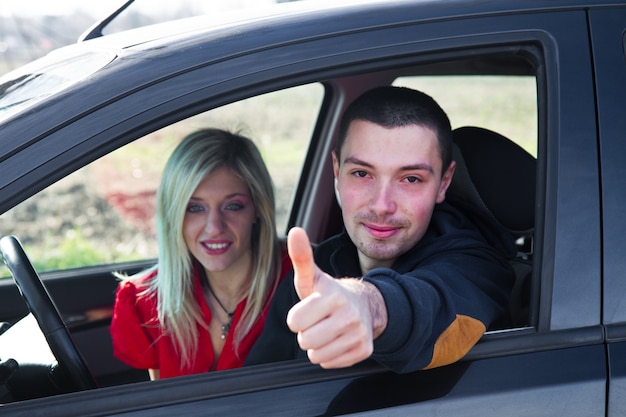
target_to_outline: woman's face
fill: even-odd
[[[186,244],[191,253],[204,267],[209,275],[224,272],[231,274],[248,274],[251,263],[251,238],[253,225],[256,221],[256,211],[247,184],[228,167],[220,167],[202,180],[192,195],[187,205],[183,225],[183,233]]]

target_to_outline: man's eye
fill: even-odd
[[[409,176],[405,178],[405,181],[409,183],[417,183],[422,181],[416,176]]]
[[[359,170],[354,172],[353,175],[360,178],[364,178],[368,175],[366,171]]]

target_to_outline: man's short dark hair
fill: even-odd
[[[349,105],[343,115],[341,120],[338,140],[335,149],[336,154],[340,158],[340,151],[345,141],[348,130],[352,122],[356,120],[363,120],[387,128],[393,128],[414,125],[424,126],[434,131],[438,139],[439,148],[442,160],[442,176],[452,161],[452,138],[450,122],[446,114],[433,98],[419,91],[403,87],[385,86],[372,89],[364,93]]]

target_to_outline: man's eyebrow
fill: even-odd
[[[363,166],[371,168],[373,168],[373,165],[367,162],[366,162],[354,157],[348,157],[344,159],[344,163],[346,163]]]
[[[406,166],[402,167],[401,170],[406,171],[427,171],[432,174],[434,171],[433,167],[429,164],[424,163],[422,164],[418,164]]]
[[[426,171],[432,174],[434,173],[434,169],[430,164],[424,163],[419,163],[417,164],[402,166],[399,171]],[[354,157],[347,157],[344,161],[344,163],[347,163],[366,167],[371,168],[375,168],[372,164]]]

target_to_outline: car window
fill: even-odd
[[[463,76],[422,76],[400,77],[393,84],[418,89],[434,97],[448,115],[453,129],[463,126],[477,126],[496,131],[515,142],[536,158],[537,154],[537,90],[535,76],[465,75]]]
[[[154,197],[165,162],[176,145],[187,134],[203,127],[216,127],[242,133],[255,141],[264,157],[276,188],[277,225],[279,236],[285,233],[291,200],[298,180],[323,96],[323,87],[316,83],[260,95],[205,112],[158,130],[93,162],[37,194],[0,216],[0,235],[13,234],[20,239],[35,267],[39,272],[157,258],[157,246],[154,234]],[[0,276],[11,276],[3,265]]]

